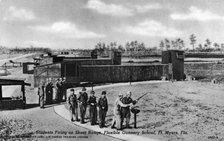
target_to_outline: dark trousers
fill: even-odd
[[[77,122],[78,120],[78,106],[76,105],[71,105],[69,106],[70,116],[71,120],[73,120],[73,116],[75,116]]]
[[[91,125],[95,125],[97,121],[97,107],[95,106],[90,106],[89,111],[90,115],[90,119]]]
[[[58,95],[57,93],[58,97],[58,102],[62,102],[63,94],[61,90],[58,90]]]
[[[107,111],[102,109],[99,109],[99,126],[102,127],[100,128],[105,127],[105,120]]]
[[[84,104],[81,103],[79,107],[80,107],[80,111],[81,121],[83,124],[84,122],[86,111],[86,106],[88,105]]]
[[[123,108],[121,109],[122,113],[121,116],[122,114],[121,119],[121,124],[123,125],[124,118],[126,118],[126,127],[130,127],[129,126],[130,121],[131,113],[129,108]]]
[[[53,95],[53,91],[47,91],[46,94],[46,104],[52,104]]]

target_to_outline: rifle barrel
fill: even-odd
[[[137,100],[141,99],[143,97],[147,94],[149,93],[146,93],[137,98]]]

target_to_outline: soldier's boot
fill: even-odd
[[[76,116],[76,121],[80,121],[81,120],[77,117]]]
[[[99,127],[102,128],[104,127],[102,122],[100,122]]]
[[[79,123],[84,124],[85,123],[84,120],[84,116],[82,114],[81,118],[81,122]]]
[[[84,124],[84,118],[82,118],[80,122],[82,124]]]

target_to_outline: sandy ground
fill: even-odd
[[[31,87],[26,87],[26,91],[27,107],[25,110],[16,110],[0,111],[0,140],[7,135],[14,137],[19,135],[21,137],[17,137],[17,139],[24,140],[24,139],[29,140],[41,140],[46,141],[50,140],[54,141],[61,140],[65,141],[70,140],[74,140],[74,136],[76,137],[75,140],[86,140],[101,141],[107,140],[109,141],[114,140],[116,141],[117,139],[110,137],[101,135],[91,134],[86,135],[80,134],[74,134],[68,135],[68,132],[87,131],[88,130],[70,123],[70,122],[64,119],[55,113],[52,107],[58,104],[50,105],[46,105],[44,109],[40,109],[38,105],[38,97],[35,89]],[[51,133],[43,134],[43,132],[53,132]],[[67,132],[67,135],[63,134],[62,132]],[[11,137],[10,140],[14,140]]]
[[[27,105],[25,110],[18,110],[0,111],[0,140],[4,140],[5,135],[10,135],[12,137],[9,140],[15,140],[13,137],[16,137],[16,140],[41,140],[45,141],[46,140],[52,140],[54,141],[61,140],[65,141],[70,140],[74,140],[74,137],[76,137],[75,140],[84,140],[103,141],[107,140],[109,141],[114,140],[116,141],[117,139],[110,137],[101,135],[91,134],[85,135],[80,133],[74,134],[77,132],[88,131],[88,130],[70,123],[55,113],[53,109],[53,105],[46,105],[46,109],[40,109],[38,105],[38,101],[37,90],[31,87],[26,87],[26,97]],[[8,70],[13,74],[7,77],[22,78],[27,78],[27,83],[32,82],[32,75],[26,75],[22,74],[22,69],[20,66],[19,68],[15,68]],[[3,87],[3,97],[12,96],[16,96],[21,93],[20,87]],[[30,60],[33,57],[31,56],[25,58],[21,57],[17,57],[18,61],[25,62]],[[75,132],[69,135],[68,132]]]
[[[215,84],[196,82],[191,81],[187,82],[183,82],[148,84],[137,85],[106,88],[100,90],[96,90],[97,97],[99,97],[102,90],[106,90],[108,92],[107,96],[109,101],[109,106],[110,106],[107,119],[107,122],[110,123],[112,119],[113,111],[113,103],[117,95],[120,91],[124,93],[129,90],[133,92],[133,99],[135,99],[139,96],[145,93],[149,93],[145,97],[141,99],[137,105],[139,106],[141,111],[137,117],[138,123],[138,129],[125,129],[125,131],[141,131],[141,136],[147,136],[164,140],[184,140],[191,141],[198,140],[196,141],[217,140],[224,140],[224,103],[223,101],[224,97],[223,93],[224,85],[213,85]],[[133,127],[133,116],[132,114],[131,125]],[[143,134],[142,130],[143,131],[147,134]]]
[[[123,92],[124,93],[129,90],[133,92],[133,99],[135,99],[142,94],[149,93],[139,101],[138,105],[141,111],[137,117],[138,123],[138,129],[124,129],[124,131],[139,131],[141,136],[145,136],[165,140],[182,140],[191,141],[195,140],[199,141],[214,140],[224,140],[224,103],[223,101],[224,97],[223,92],[224,88],[224,84],[214,84],[190,81],[188,82],[184,82],[145,84],[140,84],[128,86],[113,87],[96,90],[96,96],[99,97],[102,90],[106,90],[109,103],[109,111],[106,119],[108,124],[111,123],[113,115],[113,104],[116,97],[119,92]],[[71,131],[82,130],[82,128],[71,124],[54,113],[52,106],[42,110],[35,104],[38,97],[37,97],[32,88],[27,88],[28,95],[27,96],[28,101],[30,101],[30,105],[28,105],[28,109],[24,110],[0,111],[0,120],[18,120],[21,125],[23,130],[18,130],[13,134],[27,134],[33,136],[37,136],[36,131],[53,131],[57,130],[64,131]],[[105,138],[109,140],[114,140],[116,139],[97,135],[90,136],[87,137],[92,140],[105,140]],[[50,140],[45,138],[38,138],[38,140]],[[133,116],[132,114],[131,125],[133,127]],[[142,134],[144,130],[146,134]],[[51,140],[55,140],[55,138]]]
[[[12,131],[11,135],[25,135],[30,137],[25,139],[29,140],[44,140],[42,141],[49,140],[65,140],[63,141],[70,140],[74,140],[73,138],[65,138],[63,137],[64,135],[68,137],[68,132],[67,134],[67,135],[60,133],[59,134],[60,131],[67,132],[85,131],[87,130],[77,126],[76,126],[65,120],[56,114],[54,112],[53,108],[51,107],[46,108],[42,110],[37,107],[38,108],[33,108],[25,110],[2,111],[1,112],[0,120],[4,119],[13,122],[15,122],[14,125],[15,130]],[[96,141],[115,140],[114,138],[106,137],[108,136],[97,135],[93,134],[93,135],[88,134],[88,136],[77,134],[75,140],[90,140]],[[50,133],[46,134],[42,134],[41,132],[53,132],[53,134]],[[49,139],[48,136],[52,136]],[[58,138],[55,136],[59,136]],[[78,138],[81,137],[83,138]]]
[[[133,92],[133,100],[145,93],[149,93],[139,101],[138,105],[141,111],[137,117],[138,123],[138,129],[124,129],[124,131],[139,131],[141,136],[144,136],[156,138],[163,140],[181,140],[192,141],[196,140],[198,141],[215,140],[219,141],[224,140],[224,103],[223,101],[224,97],[223,93],[224,89],[224,84],[214,84],[190,81],[188,82],[183,82],[146,84],[142,84],[127,86],[113,87],[96,90],[96,95],[98,99],[102,90],[106,90],[109,103],[109,109],[107,117],[107,124],[111,123],[113,115],[113,105],[118,93],[121,92],[126,93],[128,90]],[[26,135],[31,137],[36,136],[40,136],[43,134],[38,134],[37,131],[77,131],[81,131],[85,129],[74,125],[63,119],[54,112],[51,106],[45,109],[40,109],[37,104],[38,97],[35,91],[32,87],[26,87],[27,106],[27,110],[20,110],[0,111],[0,137],[9,127],[11,131],[7,134],[14,135]],[[89,136],[83,140],[114,140],[116,139],[100,135],[87,135]],[[45,134],[43,138],[32,138],[29,140],[62,140],[56,138],[51,139],[46,137],[53,134]],[[21,69],[18,68],[11,71],[16,76],[24,77],[21,73]],[[24,76],[29,78],[29,81],[33,80],[31,76]],[[131,125],[133,127],[133,116],[132,114]],[[57,133],[52,135],[60,136],[61,134]],[[74,140],[74,139],[64,139],[63,140]],[[144,130],[146,134],[142,134]],[[9,126],[3,126],[7,124]]]

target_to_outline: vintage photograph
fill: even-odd
[[[0,0],[0,141],[132,141],[224,141],[224,8],[224,1],[220,0]]]

